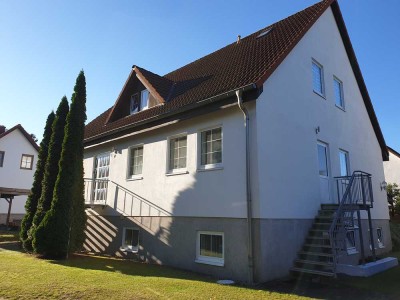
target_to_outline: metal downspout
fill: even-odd
[[[242,91],[238,90],[237,89],[236,94],[239,108],[243,112],[245,121],[246,137],[246,186],[247,208],[247,222],[248,254],[248,267],[249,269],[248,280],[251,285],[254,281],[254,275],[253,252],[253,245],[252,222],[252,204],[251,191],[250,168],[250,157],[249,153],[250,145],[249,136],[250,132],[249,127],[249,114],[247,110],[243,105],[242,95]]]

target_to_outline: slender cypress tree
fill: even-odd
[[[50,139],[52,132],[52,124],[55,118],[54,112],[51,112],[48,116],[44,130],[43,138],[41,142],[36,166],[36,170],[34,175],[34,179],[30,195],[29,195],[25,205],[26,213],[21,223],[20,238],[23,246],[26,251],[32,251],[31,243],[29,241],[28,232],[32,224],[33,219],[37,209],[38,202],[42,192],[42,183],[44,170],[46,161],[48,154],[48,147]]]
[[[37,228],[34,241],[34,247],[36,252],[45,256],[55,258],[65,258],[69,251],[73,251],[79,248],[83,242],[83,233],[86,217],[84,209],[83,194],[83,143],[84,125],[86,118],[86,86],[84,73],[81,71],[77,78],[71,101],[71,107],[69,112],[67,118],[58,175],[54,190],[51,208],[46,214],[43,220]]]
[[[44,171],[44,177],[42,183],[42,193],[38,205],[36,213],[33,219],[33,223],[29,233],[31,237],[35,238],[36,229],[43,219],[47,211],[50,209],[53,196],[54,187],[59,171],[59,161],[61,156],[62,146],[67,115],[69,111],[69,106],[67,98],[64,96],[61,100],[57,110],[55,119],[52,126],[52,133],[49,145],[48,155]]]

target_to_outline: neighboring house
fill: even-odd
[[[384,168],[385,178],[387,183],[396,183],[400,188],[400,153],[388,146],[389,159],[388,161],[384,161]]]
[[[333,276],[338,270],[338,263],[357,263],[362,256],[373,256],[372,248],[377,253],[390,252],[391,244],[386,193],[380,189],[384,176],[382,161],[388,158],[385,142],[376,117],[337,2],[329,0],[321,2],[244,38],[162,77],[135,65],[114,105],[86,126],[84,164],[86,181],[85,192],[88,209],[87,237],[85,248],[89,251],[129,257],[136,256],[141,260],[159,263],[230,279],[261,282],[287,275],[290,270]],[[248,124],[244,119],[244,111],[248,117]]]
[[[0,126],[0,224],[7,224],[7,221],[13,222],[17,224],[21,221],[25,212],[25,203],[31,188],[36,167],[37,158],[39,147],[36,143],[20,124],[19,124],[6,131],[5,126]]]

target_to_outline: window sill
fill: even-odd
[[[206,260],[206,259],[197,258],[195,261],[197,263],[210,265],[222,267],[224,266],[224,262],[223,260],[221,261]]]
[[[139,175],[134,175],[136,176],[133,176],[129,178],[125,179],[128,181],[132,181],[143,180],[143,176]]]
[[[322,94],[314,90],[313,91],[314,93],[319,96],[325,100],[326,100],[326,99],[325,95]]]
[[[344,112],[345,112],[345,108],[340,106],[336,104],[335,105],[336,107]]]
[[[138,249],[133,249],[125,248],[121,247],[120,249],[122,252],[137,253],[138,253]]]
[[[206,165],[204,166],[200,166],[197,168],[197,172],[213,171],[218,170],[222,170],[224,169],[222,165]]]
[[[189,174],[189,172],[188,171],[184,169],[185,170],[180,170],[170,171],[166,173],[166,176],[173,176],[180,175]]]
[[[351,249],[347,249],[347,255],[353,255],[358,254],[358,250],[357,252],[356,248],[349,248]]]

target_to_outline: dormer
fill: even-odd
[[[167,79],[137,66],[134,66],[124,86],[111,111],[107,119],[106,124],[128,116],[138,114],[145,110],[150,109],[155,106],[164,104],[167,100],[173,86],[173,82]]]

